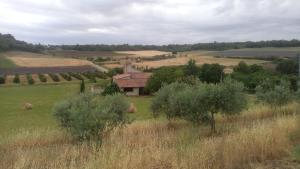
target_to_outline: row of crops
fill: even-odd
[[[21,75],[17,74],[14,75],[9,77],[5,75],[0,75],[0,84],[4,84],[8,83],[9,80],[11,82],[9,83],[20,84],[25,79],[27,84],[32,85],[39,81],[41,83],[46,83],[52,81],[52,82],[71,81],[86,80],[90,82],[95,83],[100,79],[106,79],[107,77],[107,75],[101,72],[95,71],[97,72],[72,73],[72,72],[67,73],[51,74],[53,73],[45,74],[34,74],[36,75],[30,74],[25,74],[27,75],[21,77]],[[11,78],[10,79],[10,80],[7,79]]]

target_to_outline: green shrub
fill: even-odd
[[[31,85],[33,85],[35,83],[34,79],[33,79],[31,74],[27,74],[26,76],[28,84]]]
[[[20,79],[19,74],[15,74],[13,81],[15,83],[20,83]]]
[[[0,79],[0,84],[4,84],[5,82],[5,76],[2,76],[1,74]]]
[[[54,74],[49,74],[49,75],[54,82],[59,82],[60,80],[58,75]]]
[[[187,76],[198,76],[199,74],[199,69],[196,64],[196,61],[192,59],[190,59],[187,64],[186,66],[185,64],[184,71],[184,75]]]
[[[117,84],[113,82],[111,83],[107,86],[105,87],[102,93],[102,95],[106,96],[107,95],[112,95],[118,93],[120,93],[121,92]]]
[[[281,73],[284,74],[292,74],[296,75],[298,74],[298,70],[299,66],[297,61],[292,60],[288,59],[289,60],[283,60],[277,65],[276,70]]]
[[[77,96],[56,104],[53,110],[54,115],[59,122],[61,126],[65,128],[76,138],[81,141],[86,140],[95,140],[101,142],[103,135],[115,128],[123,125],[129,122],[129,120],[126,114],[129,107],[129,103],[124,96],[119,94],[108,96],[103,97],[95,95],[89,94],[81,94]]]
[[[69,72],[69,75],[79,80],[83,80],[83,78],[80,74],[76,73]]]
[[[292,93],[288,84],[288,82],[282,80],[280,84],[274,84],[269,81],[264,81],[264,83],[256,88],[256,93],[258,100],[263,101],[261,102],[268,104],[273,110],[277,110],[275,109],[280,108],[285,105],[292,101],[294,98],[293,93]]]
[[[72,77],[68,74],[64,73],[60,73],[61,76],[67,81],[71,81],[72,79]]]
[[[118,74],[122,74],[123,72],[123,68],[112,68],[114,69],[110,69],[107,73],[107,76],[112,77]]]
[[[47,82],[47,79],[45,75],[43,74],[38,74],[39,80],[44,83]]]

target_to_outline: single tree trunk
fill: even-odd
[[[211,112],[211,131],[212,133],[216,133],[215,122],[214,114],[215,113]]]

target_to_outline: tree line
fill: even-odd
[[[158,45],[136,45],[122,44],[114,45],[98,44],[94,44],[78,45],[80,44],[72,45],[51,45],[33,44],[18,40],[16,40],[14,36],[10,34],[0,34],[0,51],[15,50],[19,50],[35,52],[40,52],[46,49],[50,50],[55,49],[71,50],[84,51],[113,51],[136,50],[157,50],[173,52],[178,52],[196,50],[208,50],[219,51],[232,49],[249,48],[275,47],[300,47],[300,41],[295,39],[291,40],[282,40],[260,41],[254,42],[250,41],[244,42],[217,42],[207,43],[185,44],[180,44]]]
[[[136,50],[157,50],[173,52],[178,52],[196,50],[210,50],[219,51],[233,49],[248,48],[252,48],[275,47],[300,47],[300,41],[295,39],[291,40],[279,40],[263,41],[251,42],[253,41],[241,42],[217,42],[207,43],[185,44],[180,44],[158,45],[131,45],[127,44],[113,45],[98,44],[94,45],[66,45],[50,46],[53,48],[60,48],[66,50],[90,51],[113,51]]]
[[[16,40],[14,36],[10,34],[1,34],[0,32],[0,53],[1,51],[18,50],[32,52],[39,52],[43,51],[46,47],[46,46],[39,44],[33,44],[18,40]]]

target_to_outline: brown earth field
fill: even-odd
[[[116,52],[110,51],[84,51],[66,50],[53,50],[48,52],[49,54],[50,55],[59,57],[74,58],[91,57],[95,58],[100,57],[106,58],[107,57],[115,57],[126,56],[129,54],[120,54]]]
[[[35,74],[42,73],[40,74],[51,73],[64,73],[71,72],[75,73],[88,72],[92,72],[97,70],[93,67],[88,65],[84,66],[69,66],[51,67],[26,67],[8,68],[0,68],[0,74],[12,75],[15,74]]]

